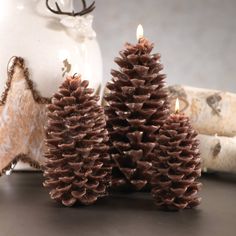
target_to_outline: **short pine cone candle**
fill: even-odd
[[[166,210],[178,210],[186,208],[191,208],[196,206],[200,203],[200,199],[197,195],[201,184],[197,180],[201,174],[199,146],[199,142],[197,138],[196,139],[197,133],[192,127],[188,118],[182,114],[172,114],[166,121],[160,130],[160,135],[158,140],[158,144],[155,157],[153,161],[153,169],[154,171],[152,179],[152,193],[156,205],[160,208]]]
[[[159,129],[169,112],[169,104],[167,100],[168,96],[165,86],[165,75],[160,73],[163,68],[159,61],[161,54],[152,54],[153,44],[144,38],[141,38],[136,45],[126,44],[124,50],[120,52],[120,56],[114,60],[119,65],[119,70],[112,70],[112,81],[107,84],[108,93],[105,97],[107,104],[105,111],[108,118],[107,125],[110,137],[110,151],[114,165],[113,169],[112,180],[113,189],[122,188],[137,190],[141,190],[150,182],[151,170],[151,161],[153,154],[153,150],[155,147]]]
[[[56,200],[67,206],[71,206],[77,203],[84,205],[89,205],[94,203],[98,198],[106,195],[110,181],[111,170],[109,160],[107,141],[108,141],[108,133],[106,129],[106,124],[104,111],[102,107],[97,104],[100,97],[93,95],[93,89],[88,88],[88,81],[81,81],[80,77],[74,76],[66,79],[60,87],[58,92],[53,95],[52,104],[48,105],[48,122],[46,128],[46,144],[47,148],[44,175],[46,179],[44,182],[44,186],[49,188],[51,198]]]

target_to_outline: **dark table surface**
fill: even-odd
[[[0,178],[0,236],[84,236],[110,236],[128,235],[131,236],[147,236],[151,235],[170,236],[236,236],[236,176],[226,175],[208,175],[201,178],[204,185],[201,194],[203,199],[202,203],[198,208],[179,212],[168,212],[158,211],[155,207],[149,193],[113,194],[108,198],[99,200],[95,205],[87,207],[81,207],[69,208],[63,207],[49,199],[48,192],[42,186],[42,175],[39,173],[14,173],[10,176],[4,176]]]

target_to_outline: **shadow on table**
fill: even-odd
[[[222,182],[223,184],[223,182],[230,183],[235,183],[236,185],[236,173],[232,173],[218,172],[210,172],[208,173],[203,173],[202,176],[204,179],[210,179],[212,181]]]

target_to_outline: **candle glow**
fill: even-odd
[[[143,36],[144,34],[144,32],[143,28],[141,24],[139,24],[137,28],[136,34],[138,42]]]
[[[179,113],[180,104],[179,103],[179,99],[177,97],[175,105],[175,113]]]

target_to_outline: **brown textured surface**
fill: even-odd
[[[150,179],[151,171],[151,161],[153,154],[153,150],[156,144],[156,140],[160,126],[167,116],[169,105],[167,99],[167,91],[164,89],[166,76],[159,72],[164,68],[159,62],[160,54],[152,54],[153,45],[146,39],[142,37],[136,45],[126,44],[124,50],[120,52],[120,56],[114,60],[119,65],[119,70],[112,70],[111,74],[113,77],[112,81],[107,84],[108,92],[105,98],[108,104],[105,108],[108,119],[107,125],[110,136],[111,149],[110,150],[114,163],[112,184],[114,188],[125,187],[128,189],[140,190],[145,187]]]
[[[26,162],[35,167],[39,168],[44,160],[43,156],[44,146],[43,147],[44,132],[43,128],[45,123],[45,104],[49,102],[49,99],[41,97],[37,91],[33,88],[33,83],[29,78],[29,74],[24,62],[23,58],[17,57],[13,57],[10,62],[11,66],[8,72],[8,78],[5,91],[0,102],[0,118],[1,122],[0,129],[0,174],[4,173],[13,164],[20,160]]]
[[[197,180],[200,177],[201,173],[199,146],[199,141],[196,137],[197,133],[192,127],[187,116],[180,114],[172,114],[166,121],[160,130],[160,135],[158,139],[158,145],[155,151],[155,157],[153,160],[153,168],[154,172],[152,178],[152,195],[157,206],[162,209],[173,210],[196,207],[199,203],[200,199],[197,194],[201,185]]]
[[[52,104],[48,105],[48,120],[46,130],[46,144],[47,146],[46,159],[47,157],[44,174],[46,178],[44,182],[44,186],[50,188],[50,194],[51,198],[56,200],[67,206],[71,206],[77,203],[85,205],[89,205],[95,202],[97,198],[107,195],[107,188],[110,183],[110,172],[109,161],[110,157],[107,153],[108,148],[107,144],[108,138],[108,133],[106,129],[106,122],[103,108],[97,104],[99,97],[93,94],[93,89],[88,88],[88,81],[81,81],[80,77],[75,76],[67,78],[60,87],[58,92],[53,95]]]

